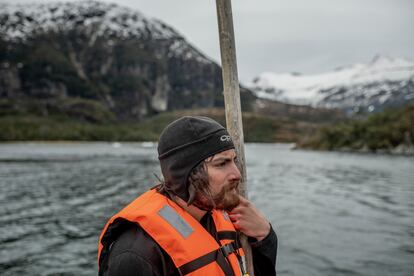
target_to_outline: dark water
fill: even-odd
[[[249,144],[247,148],[249,191],[250,198],[268,217],[276,229],[280,240],[277,269],[280,275],[414,275],[414,158],[382,155],[371,155],[291,151],[287,145],[268,145]],[[103,226],[109,217],[139,194],[155,184],[156,180],[152,173],[159,173],[154,144],[116,144],[102,143],[60,144],[0,144],[0,275],[97,275],[96,261],[97,240]]]

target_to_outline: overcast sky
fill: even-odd
[[[232,3],[236,41],[239,77],[244,82],[250,81],[263,71],[284,72],[318,73],[356,62],[368,62],[377,54],[387,55],[393,57],[404,57],[414,61],[414,0],[246,0],[233,0]],[[220,55],[215,0],[104,0],[108,2],[113,2],[136,9],[148,16],[158,18],[174,28],[207,56],[220,63]]]

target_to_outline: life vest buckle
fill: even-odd
[[[235,251],[235,249],[233,245],[233,243],[228,243],[228,244],[221,246],[220,249],[224,256],[225,257],[226,257]]]

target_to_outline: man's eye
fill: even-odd
[[[226,165],[226,162],[219,162],[221,163],[217,163],[217,167],[222,167]]]

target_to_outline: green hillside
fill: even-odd
[[[104,112],[93,113],[79,107],[78,109],[74,108],[73,112],[78,112],[80,118],[88,118],[88,120],[76,120],[58,112],[53,115],[43,116],[40,114],[35,115],[22,113],[18,114],[0,116],[0,141],[57,141],[61,140],[76,141],[156,141],[163,128],[169,123],[183,115],[199,115],[208,116],[213,118],[225,125],[224,109],[210,109],[186,110],[163,113],[139,122],[122,122],[110,120],[110,116]],[[303,136],[316,131],[319,125],[305,122],[299,122],[287,119],[271,117],[267,117],[251,113],[244,113],[243,118],[245,141],[250,142],[298,142]],[[95,107],[97,111],[101,111],[100,107]],[[81,102],[86,105],[87,103]]]
[[[299,143],[299,147],[311,149],[326,150],[376,151],[392,151],[399,147],[404,147],[408,149],[412,149],[414,134],[414,105],[411,106],[388,110],[381,113],[374,114],[365,119],[349,121],[338,125],[334,127],[321,128],[311,139],[304,139]]]

